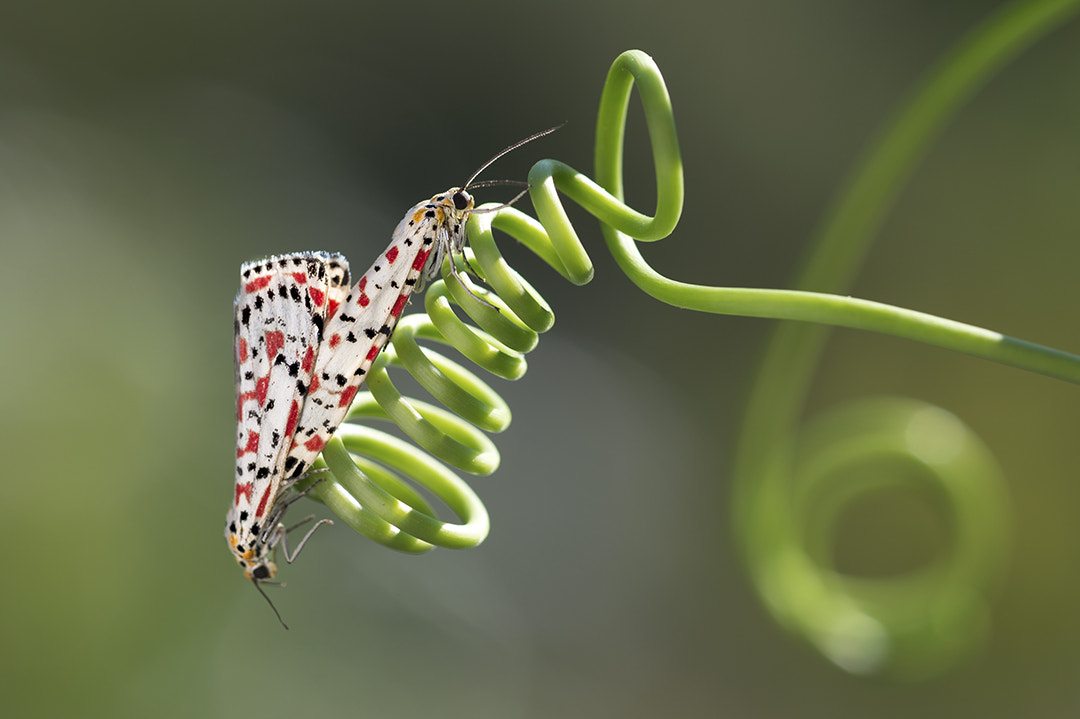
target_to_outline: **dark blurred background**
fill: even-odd
[[[487,176],[523,179],[532,161],[551,156],[590,173],[594,115],[606,70],[618,52],[637,47],[654,55],[670,87],[686,161],[687,207],[676,235],[645,252],[660,271],[692,283],[786,286],[829,199],[868,138],[933,62],[999,2],[596,2],[498,3],[190,2],[159,6],[109,1],[10,4],[0,11],[0,308],[4,359],[0,382],[0,441],[6,497],[0,505],[0,703],[6,716],[245,716],[643,717],[664,714],[747,717],[1068,716],[1080,705],[1080,504],[1077,387],[892,338],[836,332],[811,395],[815,409],[870,392],[930,400],[962,417],[993,448],[1009,480],[1016,525],[1012,568],[994,604],[993,633],[984,651],[950,673],[922,684],[849,676],[779,629],[763,612],[737,560],[730,532],[730,463],[747,388],[772,322],[691,314],[650,301],[617,272],[589,218],[575,214],[598,268],[594,283],[574,288],[508,241],[506,255],[550,301],[558,318],[518,384],[496,383],[515,412],[497,475],[472,482],[492,513],[492,536],[477,550],[402,557],[360,538],[341,524],[318,534],[272,596],[293,630],[284,632],[230,558],[221,535],[232,482],[233,406],[231,310],[240,262],[263,254],[302,249],[339,250],[364,269],[410,205],[464,179],[497,149],[567,119],[566,128],[502,160]],[[951,123],[901,196],[853,292],[1075,351],[1080,173],[1080,24],[1073,21],[1007,66]],[[650,210],[651,171],[641,117],[633,115],[630,133],[628,199]]]

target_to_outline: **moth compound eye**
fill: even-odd
[[[468,208],[472,201],[471,196],[463,190],[455,192],[452,199],[455,207],[459,211],[463,211]]]

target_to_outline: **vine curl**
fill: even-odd
[[[359,396],[348,419],[391,419],[430,456],[387,434],[345,423],[322,455],[333,476],[309,492],[364,535],[403,551],[474,546],[486,537],[489,517],[474,493],[447,465],[478,476],[492,473],[499,454],[484,432],[500,432],[510,423],[510,410],[491,388],[470,371],[417,341],[450,345],[495,376],[515,380],[526,372],[525,356],[555,321],[546,301],[504,261],[494,242],[495,229],[525,245],[571,282],[582,285],[592,279],[593,265],[561,205],[560,192],[595,216],[616,263],[645,293],[674,306],[706,312],[802,321],[782,324],[771,342],[750,397],[734,469],[734,525],[751,578],[773,616],[847,670],[923,677],[950,666],[983,636],[986,592],[1001,576],[1009,529],[1000,473],[977,438],[949,413],[909,400],[857,405],[815,422],[801,440],[795,429],[826,335],[809,322],[871,330],[951,349],[1080,384],[1080,357],[954,321],[839,294],[850,281],[885,210],[937,130],[992,71],[1076,10],[1080,0],[1023,0],[1000,11],[944,61],[866,156],[825,224],[796,291],[698,286],[663,277],[645,262],[635,243],[662,239],[674,230],[683,206],[682,166],[670,99],[658,68],[647,54],[630,50],[615,59],[603,90],[597,126],[595,181],[562,162],[542,160],[529,173],[530,193],[538,220],[512,208],[469,216],[467,260],[491,290],[448,281],[451,257],[425,299],[426,313],[405,317],[368,376],[369,392]],[[841,479],[850,462],[875,462],[883,456],[918,469],[912,473],[944,506],[957,540],[945,556],[915,575],[872,582],[841,577],[823,556],[832,523],[847,499],[876,485]],[[652,146],[658,192],[654,216],[643,215],[622,202],[622,149],[632,87],[638,86]],[[400,364],[447,409],[401,396],[385,371]],[[430,491],[461,518],[461,524],[443,522],[410,482]],[[925,442],[935,431],[948,445]]]
[[[530,172],[531,196],[540,221],[512,208],[469,215],[464,260],[488,288],[472,284],[464,272],[457,273],[465,284],[450,277],[451,257],[445,259],[441,279],[430,286],[425,294],[425,312],[402,317],[389,343],[371,367],[366,380],[368,391],[358,395],[349,414],[315,466],[330,468],[331,481],[298,483],[297,489],[328,506],[359,533],[400,551],[423,552],[436,546],[461,548],[478,545],[488,532],[488,515],[473,491],[445,465],[476,475],[490,475],[499,465],[499,453],[484,432],[501,433],[510,423],[510,409],[493,389],[465,367],[417,341],[448,345],[495,376],[514,381],[526,371],[525,355],[538,345],[538,335],[554,326],[554,316],[546,300],[500,255],[493,231],[499,230],[525,245],[571,282],[582,285],[593,277],[593,265],[563,210],[557,194],[560,190],[605,222],[644,241],[662,239],[674,229],[682,209],[682,169],[670,100],[659,69],[646,54],[632,50],[617,58],[610,72],[601,105],[602,127],[624,126],[632,85],[639,83],[656,159],[658,192],[656,217],[640,214],[569,166],[549,159],[537,163]],[[394,385],[386,368],[400,365],[446,409],[402,395]],[[351,423],[363,419],[390,420],[428,454],[424,455],[390,434]],[[411,485],[428,489],[463,520],[458,524],[440,521],[429,503]],[[621,156],[622,134],[598,131],[598,142]],[[460,309],[475,325],[466,324],[457,314]]]

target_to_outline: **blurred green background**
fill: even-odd
[[[300,248],[342,251],[362,270],[412,203],[463,180],[498,148],[566,119],[565,129],[501,161],[488,176],[522,178],[534,160],[552,156],[589,172],[595,107],[608,65],[621,50],[638,47],[654,55],[670,87],[686,161],[687,207],[676,235],[645,252],[659,270],[687,282],[785,287],[827,202],[864,143],[930,64],[999,2],[550,2],[531,6],[502,3],[193,2],[159,7],[110,1],[7,5],[0,26],[0,313],[3,342],[0,443],[7,495],[0,509],[5,572],[0,597],[0,706],[6,716],[259,716],[629,717],[663,715],[759,717],[1064,716],[1080,706],[1080,503],[1077,387],[887,337],[837,331],[810,396],[815,409],[876,392],[917,397],[957,413],[993,448],[1009,481],[1015,518],[1013,566],[994,604],[993,633],[984,651],[949,675],[914,685],[848,676],[782,631],[765,615],[737,559],[730,534],[730,461],[748,385],[772,322],[686,313],[650,301],[618,273],[586,215],[574,215],[598,266],[594,283],[575,289],[511,242],[503,251],[553,305],[558,318],[518,384],[496,383],[515,412],[497,475],[472,481],[492,514],[493,534],[478,550],[402,557],[362,539],[341,524],[320,532],[271,595],[293,630],[283,631],[231,559],[221,535],[232,482],[232,305],[242,260]],[[900,199],[852,293],[950,317],[1075,352],[1080,171],[1080,22],[1052,34],[1000,73],[949,126]],[[905,536],[904,509],[882,505],[843,537],[862,572],[895,565],[921,537]],[[631,121],[628,198],[648,210],[652,175],[640,116]]]

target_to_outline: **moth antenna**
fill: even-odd
[[[552,133],[559,129],[567,123],[565,121],[558,125],[543,131],[534,134],[507,147],[498,153],[481,166],[477,171],[472,174],[463,186],[464,190],[472,187],[471,183],[479,174],[496,161],[508,153],[534,140]]]
[[[505,180],[488,180],[470,184],[467,189],[471,190],[476,188],[480,188],[494,186],[512,185],[523,186],[528,186],[528,183],[524,181],[504,179]]]
[[[501,204],[495,207],[469,210],[469,214],[480,214],[498,211],[509,207],[522,198],[529,190],[530,186],[526,184],[526,187],[508,202]]]
[[[288,631],[289,627],[285,623],[272,601],[262,588],[257,580],[252,579],[254,585],[259,592],[271,607],[277,618],[284,628]]]

